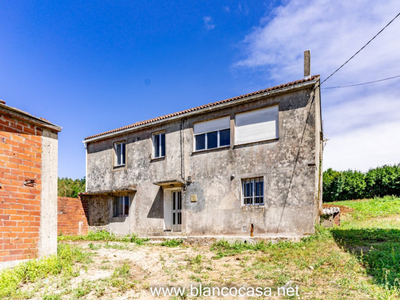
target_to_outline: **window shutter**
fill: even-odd
[[[279,124],[278,120],[279,114],[279,108],[276,104],[276,106],[269,107],[255,110],[237,114],[235,117],[235,144],[237,145],[267,140],[274,139],[278,138],[278,134]]]
[[[221,130],[225,129],[230,128],[230,117],[228,116],[226,117],[220,118],[194,124],[194,135]]]

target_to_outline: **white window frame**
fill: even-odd
[[[120,167],[125,166],[126,162],[126,145],[125,141],[121,141],[123,142],[118,142],[114,143],[114,167]],[[118,156],[121,156],[121,162],[123,162],[124,163],[118,164]],[[119,154],[118,150],[118,146],[121,145],[121,150]],[[123,148],[124,150],[124,151],[122,150]]]
[[[130,200],[130,196],[116,196],[113,200],[113,217],[125,217],[129,216],[129,212],[131,205]],[[118,214],[117,213],[117,207],[121,202],[122,200],[122,213]],[[128,211],[125,211],[125,201],[128,200]]]
[[[230,116],[226,116],[219,118],[197,123],[194,124],[194,130],[193,128],[194,137],[193,142],[194,152],[199,152],[203,151],[216,149],[221,148],[230,147],[231,143],[232,143],[231,136]],[[209,149],[209,135],[216,132],[217,136],[217,146]],[[229,134],[229,144],[225,145],[221,145],[221,132],[227,130],[228,130]],[[196,141],[198,136],[201,136],[204,135],[205,145],[204,149],[197,149],[197,143]],[[197,130],[196,128],[197,125]]]
[[[226,128],[221,130],[204,133],[200,134],[197,134],[193,137],[195,137],[194,141],[195,145],[195,150],[196,152],[201,151],[210,150],[219,148],[228,147],[230,146],[230,141],[228,145],[220,145],[220,132],[225,130],[229,130],[229,135],[230,133],[230,128]],[[214,133],[217,132],[217,147],[212,148],[208,148],[208,134]],[[196,137],[201,135],[205,135],[205,148],[203,149],[196,149]]]
[[[244,178],[242,180],[242,204],[245,206],[264,206],[265,204],[264,197],[265,199],[264,193],[264,177],[260,176],[262,177]],[[255,183],[261,181],[263,184],[262,183],[262,188],[261,190],[262,194],[258,196],[255,193]],[[250,196],[246,196],[245,193],[245,184],[249,182],[249,180],[252,186],[252,192]],[[257,201],[255,201],[257,197],[261,198],[262,203],[259,200],[259,203],[254,203]],[[245,203],[248,201],[244,201],[247,199],[251,199],[251,203]]]
[[[161,132],[154,133],[152,134],[153,150],[153,158],[162,158],[166,156],[166,138],[165,131]],[[164,155],[162,155],[162,142],[161,135],[164,135]],[[159,140],[159,145],[155,145],[155,137],[157,136],[159,137],[158,142]],[[158,150],[160,155],[158,156],[156,156],[156,147],[158,147]]]

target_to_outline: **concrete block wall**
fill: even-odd
[[[89,230],[87,218],[88,209],[87,200],[79,198],[58,197],[58,235],[83,235],[87,234]]]
[[[42,184],[41,180],[42,156],[42,129],[33,125],[24,122],[0,113],[0,233],[0,263],[5,262],[35,258],[38,254],[39,235],[41,216],[41,188]],[[28,180],[34,180],[34,183],[29,184]]]

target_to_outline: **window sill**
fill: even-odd
[[[225,150],[230,148],[230,145],[226,145],[228,146],[217,147],[219,148],[206,149],[193,151],[192,154],[193,155],[204,153],[210,152],[214,151]]]
[[[151,158],[150,162],[154,162],[166,160],[164,159],[167,157],[163,156],[161,157],[157,157]]]
[[[259,205],[243,205],[242,203],[242,210],[251,211],[256,210],[260,210],[258,209],[264,210],[265,208],[265,204]]]
[[[113,166],[113,171],[122,170],[126,169],[126,164],[123,165]]]
[[[252,146],[266,144],[277,142],[279,141],[279,137],[277,138],[266,140],[256,141],[233,145],[233,149],[245,147],[250,146]]]

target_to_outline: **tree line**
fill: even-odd
[[[78,198],[78,194],[84,192],[85,192],[85,188],[86,180],[85,178],[81,179],[77,179],[75,180],[68,178],[58,178],[58,195],[59,197],[63,197]]]
[[[351,170],[341,172],[333,170],[330,168],[323,173],[323,201],[327,202],[345,200],[360,199],[377,197],[381,197],[387,195],[391,195],[400,196],[400,164],[391,166],[386,165],[372,169],[365,173]]]

